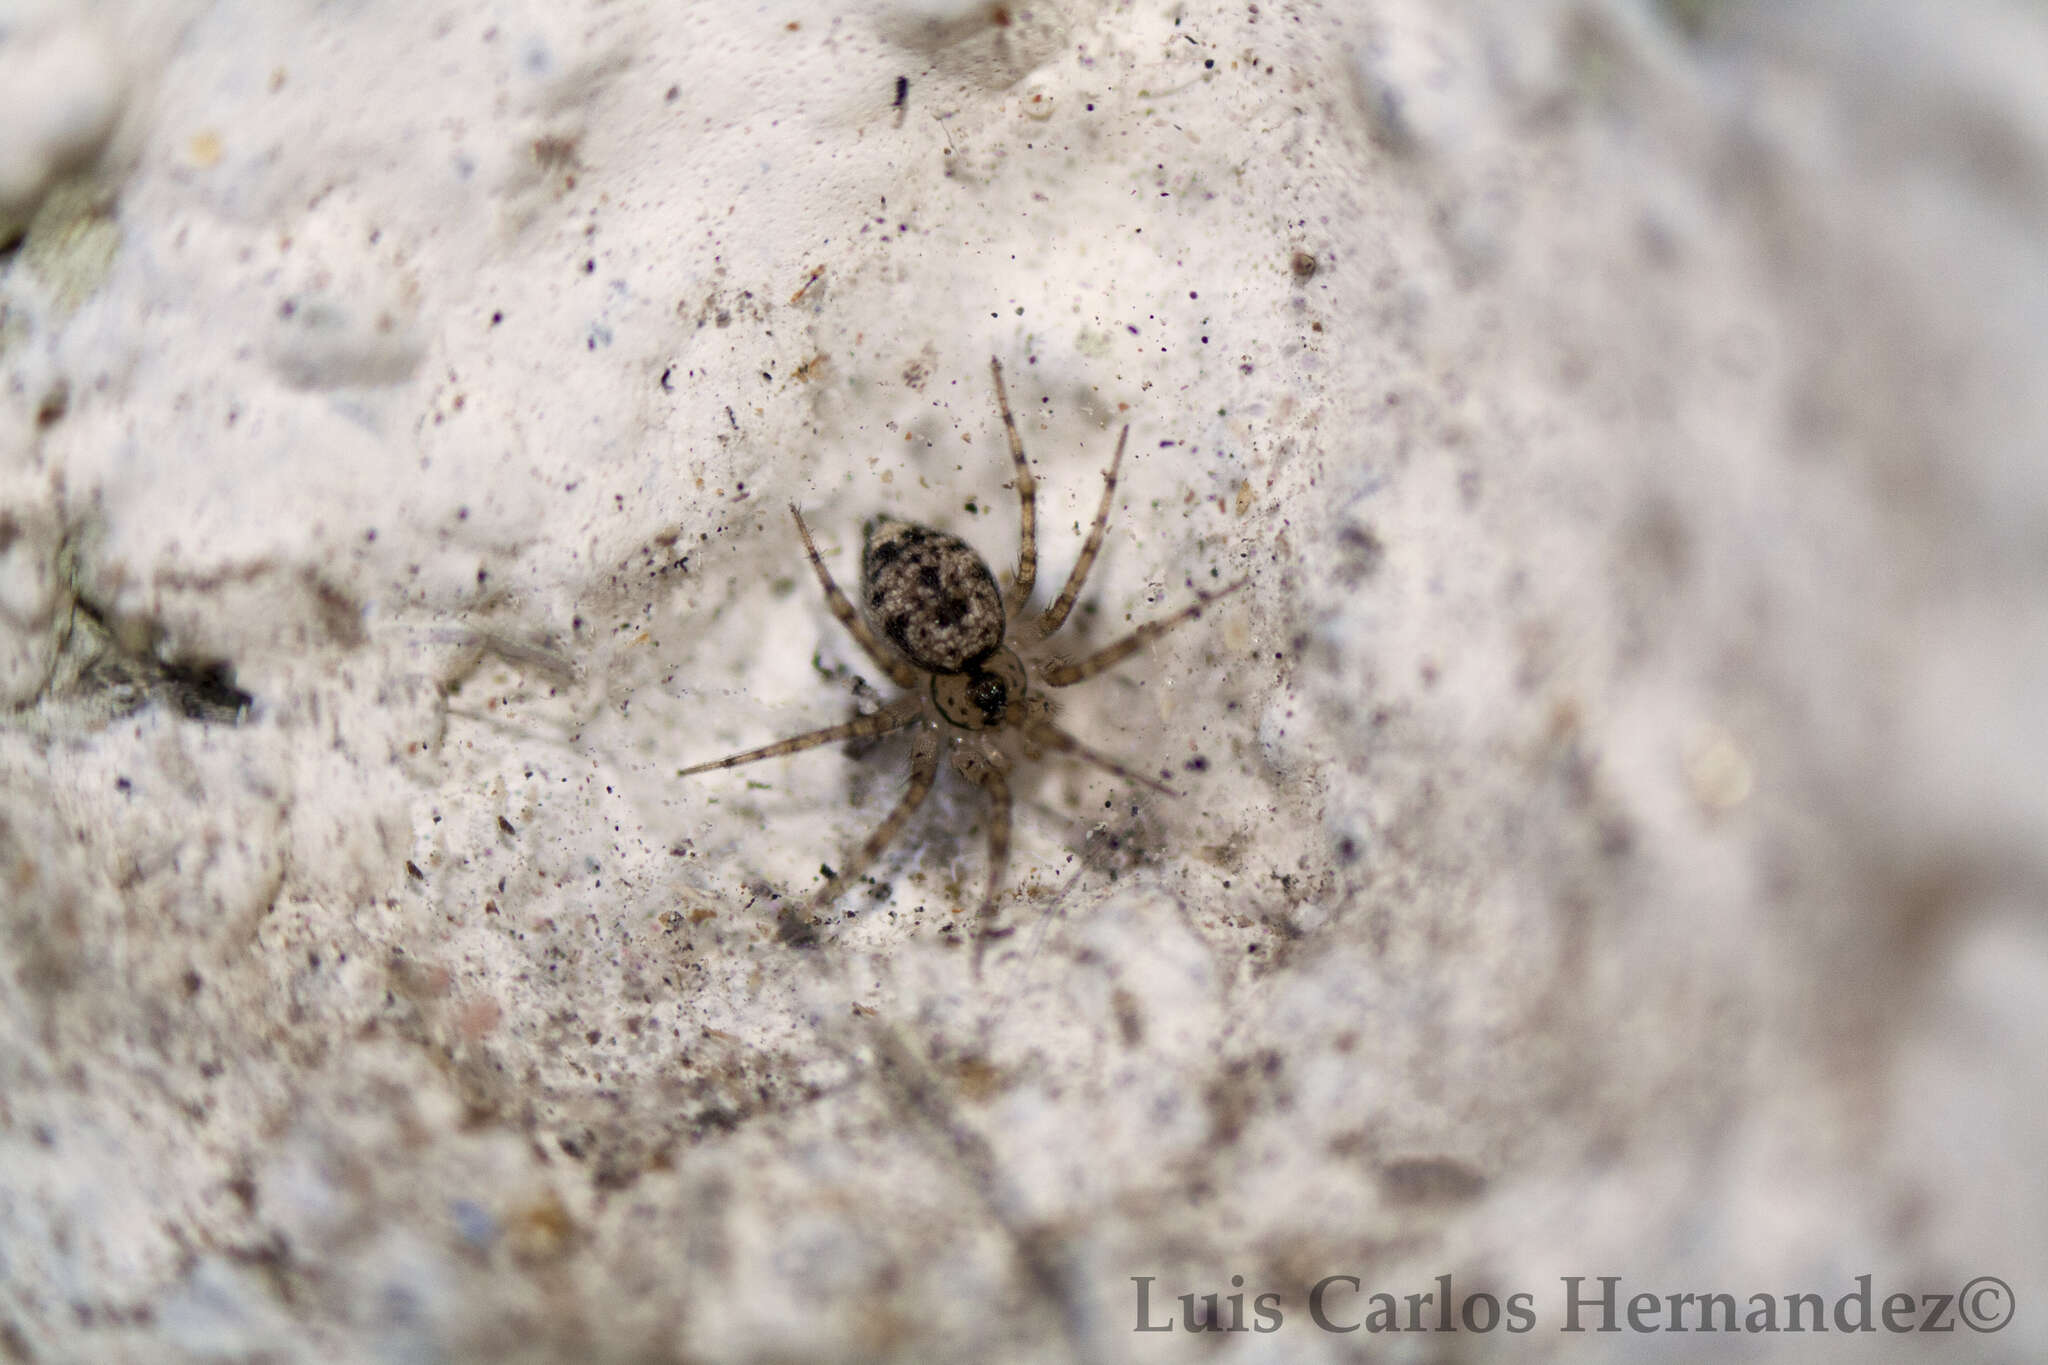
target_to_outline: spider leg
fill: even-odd
[[[756,761],[798,752],[840,740],[878,735],[899,729],[915,720],[923,709],[924,699],[918,695],[899,699],[870,715],[858,717],[851,721],[810,732],[721,759],[678,770],[677,777],[738,766]]]
[[[1179,797],[1181,793],[1161,782],[1134,771],[1113,758],[1100,752],[1048,721],[1039,721],[1027,731],[1027,738],[1042,746],[1090,763],[1126,780],[1143,785],[1169,796]]]
[[[961,766],[961,771],[987,793],[990,813],[988,866],[984,892],[977,914],[974,951],[974,974],[979,975],[982,954],[994,915],[996,900],[1006,870],[1010,852],[1012,804],[1010,789],[1001,767],[995,762],[980,762]]]
[[[1112,461],[1105,474],[1105,486],[1099,508],[1080,555],[1057,599],[1046,608],[1034,627],[1040,640],[1049,637],[1060,629],[1075,603],[1097,556],[1111,511],[1119,470],[1130,428],[1127,424],[1120,434]]]
[[[1037,567],[1036,528],[1036,482],[1031,472],[1005,388],[999,359],[991,357],[991,369],[1007,440],[1015,471],[1015,484],[1020,502],[1020,545],[1018,570],[1005,598],[1008,614],[1015,615],[1028,600],[1035,585]]]
[[[822,910],[838,897],[894,839],[926,798],[935,782],[939,757],[939,736],[935,726],[927,725],[919,730],[914,741],[909,782],[904,794],[882,823],[809,900],[805,907],[807,914]]]
[[[911,665],[887,652],[862,621],[853,605],[839,588],[821,558],[799,509],[792,503],[790,507],[811,564],[825,593],[832,612],[867,654],[898,686],[909,688],[917,683],[920,675]]]
[[[1196,602],[1174,614],[1142,625],[1121,639],[1078,661],[1048,663],[1040,672],[1041,680],[1051,687],[1064,687],[1085,680],[1117,664],[1151,641],[1192,619],[1197,619],[1209,605],[1244,586],[1250,580],[1246,578],[1237,580],[1219,591],[1198,593]]]

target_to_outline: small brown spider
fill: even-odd
[[[936,529],[883,516],[867,523],[862,556],[861,610],[858,614],[829,573],[796,504],[789,509],[833,613],[880,669],[908,693],[869,715],[678,771],[679,777],[746,764],[844,740],[915,727],[908,789],[883,822],[810,900],[798,922],[805,923],[842,893],[892,841],[923,802],[936,780],[942,743],[958,772],[987,792],[990,802],[989,867],[978,919],[977,952],[991,915],[1009,855],[1011,804],[1007,775],[1019,756],[1037,760],[1047,749],[1082,759],[1119,777],[1174,796],[1174,791],[1090,747],[1054,724],[1052,700],[1032,686],[1067,687],[1108,669],[1249,581],[1240,579],[1172,615],[1147,624],[1076,662],[1035,651],[1067,620],[1095,559],[1107,524],[1129,428],[1124,427],[1106,475],[1103,497],[1078,560],[1057,598],[1036,615],[1024,611],[1036,581],[1036,487],[1005,391],[999,359],[990,360],[1021,507],[1020,565],[1006,593],[984,562],[962,539]]]

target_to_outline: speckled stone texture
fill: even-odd
[[[2047,1359],[2048,625],[2048,14],[2025,3],[1364,0],[789,3],[0,1],[0,1361],[1501,1360]],[[1040,552],[1054,575],[1078,553],[1119,428],[1132,426],[1110,537],[1070,631],[1075,656],[1244,573],[1251,585],[1069,697],[1060,723],[1186,792],[1172,800],[1064,760],[1022,772],[1002,937],[973,963],[987,807],[958,773],[804,942],[785,921],[902,791],[902,737],[676,781],[680,766],[871,711],[893,693],[820,600],[785,508],[800,503],[835,574],[857,581],[862,523],[881,514],[957,533],[1004,572],[1018,531],[988,357],[999,356],[1039,485]],[[2018,1301],[2004,1331],[1893,1331],[1889,1296],[1955,1293],[1986,1275]],[[1679,1337],[1688,1295],[1731,1295],[1743,1327]],[[1800,1293],[1818,1294],[1829,1331],[1782,1331]]]

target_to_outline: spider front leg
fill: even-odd
[[[1027,737],[1041,748],[1050,749],[1092,764],[1121,779],[1148,787],[1170,797],[1178,797],[1182,793],[1162,782],[1146,776],[1088,745],[1047,720],[1040,720],[1027,730]]]
[[[805,915],[812,916],[831,904],[853,880],[860,876],[895,838],[926,798],[935,782],[939,758],[939,736],[935,726],[928,723],[918,729],[913,746],[909,784],[903,796],[882,823],[805,904]]]
[[[839,740],[876,736],[902,728],[920,715],[923,709],[923,698],[913,696],[899,699],[874,713],[839,725],[827,727],[723,758],[677,770],[678,777],[737,766],[806,750]]]
[[[955,753],[954,765],[957,771],[983,789],[989,800],[989,855],[984,893],[976,917],[973,966],[974,974],[978,977],[998,894],[1009,859],[1011,840],[1012,799],[1006,776],[1007,761],[999,751],[964,747]]]

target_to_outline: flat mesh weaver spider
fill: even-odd
[[[1036,487],[1009,402],[998,358],[989,363],[1020,497],[1020,554],[1015,578],[1004,592],[985,563],[960,537],[886,516],[864,527],[860,612],[844,595],[823,562],[800,510],[792,502],[791,515],[832,612],[876,665],[908,693],[868,715],[678,771],[678,777],[733,767],[845,740],[915,727],[908,789],[880,825],[807,902],[797,921],[806,925],[848,887],[899,834],[935,785],[943,746],[957,771],[988,794],[990,814],[988,871],[977,919],[977,958],[1010,855],[1011,797],[1007,776],[1019,757],[1036,760],[1049,750],[1079,759],[1119,777],[1172,796],[1179,793],[1094,749],[1053,722],[1053,702],[1039,689],[1068,687],[1101,673],[1247,583],[1244,577],[1165,618],[1152,621],[1077,661],[1037,650],[1066,623],[1095,560],[1107,525],[1130,427],[1124,426],[1107,471],[1102,499],[1078,559],[1056,599],[1035,615],[1025,611],[1037,580]]]

